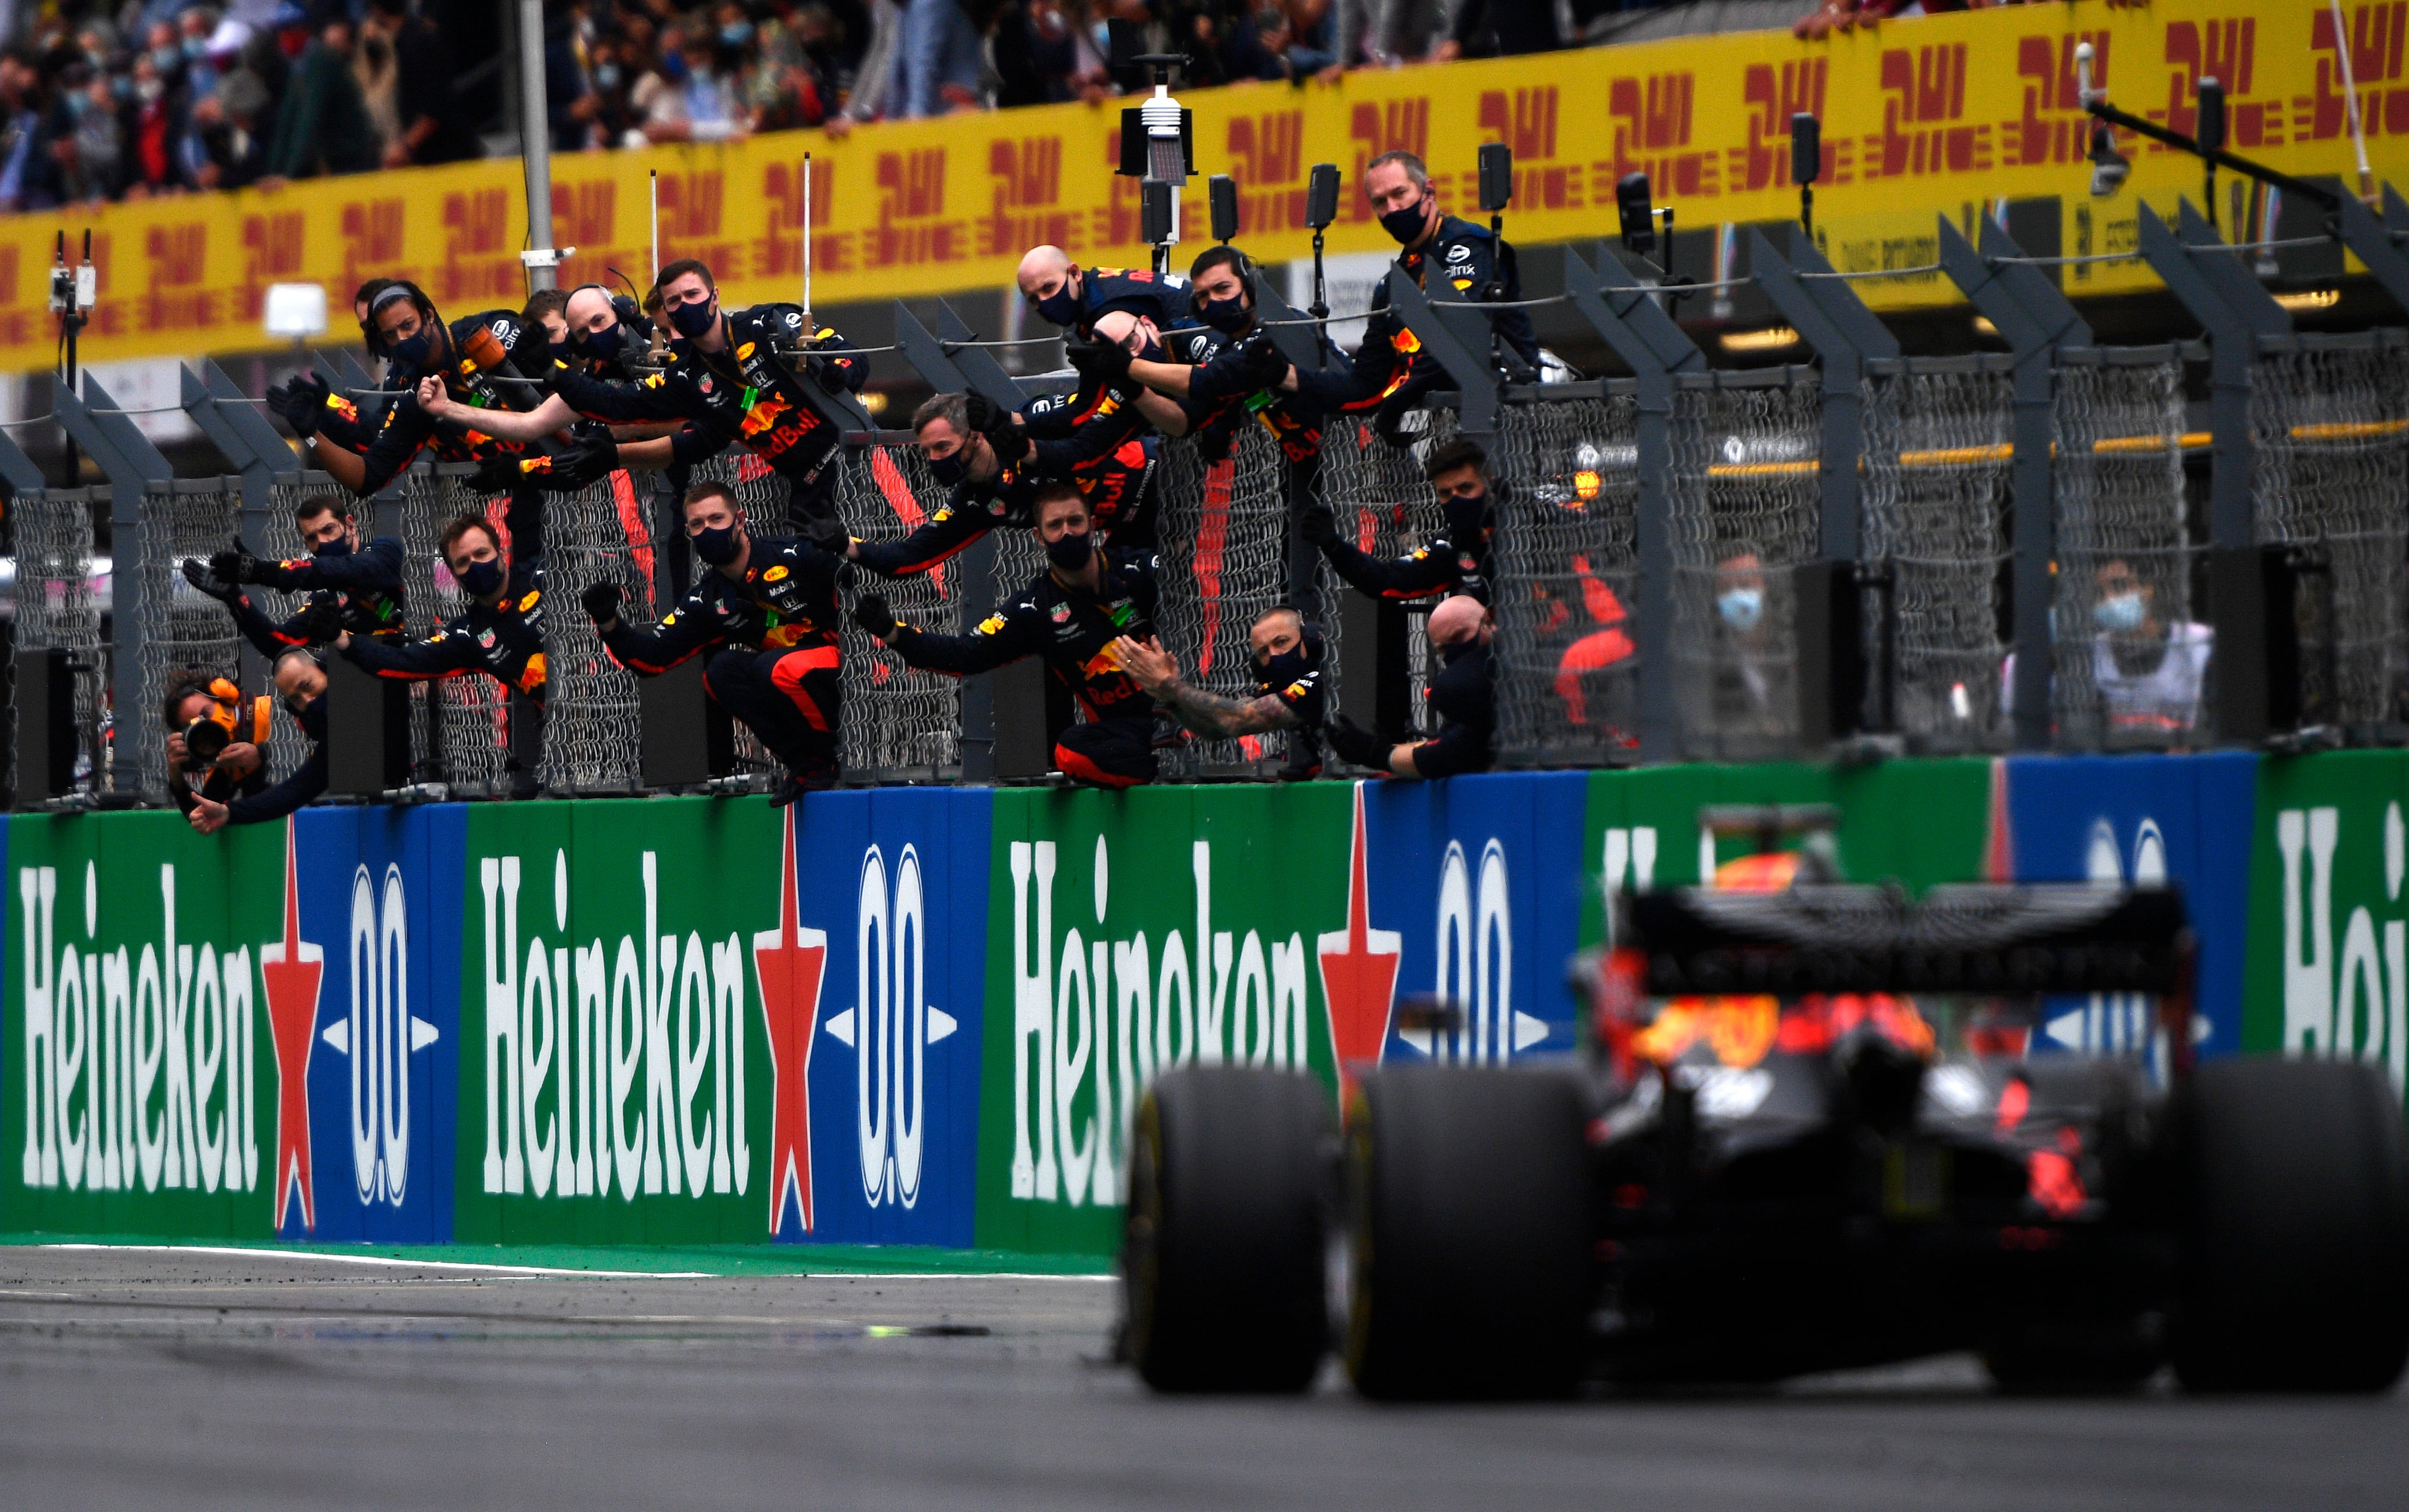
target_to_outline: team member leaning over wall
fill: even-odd
[[[225,604],[244,637],[265,655],[273,658],[290,648],[326,641],[342,632],[396,641],[405,634],[404,548],[398,540],[382,535],[364,542],[351,500],[338,494],[317,494],[303,499],[295,509],[295,522],[309,556],[283,560],[257,557],[238,540],[203,563],[188,558],[181,572],[195,589]],[[304,596],[300,609],[281,624],[268,620],[240,589],[248,583]]]
[[[1065,731],[1053,751],[1058,769],[1081,782],[1117,789],[1151,782],[1158,772],[1151,741],[1157,704],[1122,666],[1114,644],[1123,635],[1150,640],[1156,632],[1158,558],[1150,552],[1099,544],[1086,500],[1072,484],[1045,484],[1036,500],[1036,526],[1052,566],[1016,598],[963,636],[932,635],[898,623],[882,595],[862,595],[854,616],[867,632],[893,649],[907,665],[959,675],[988,671],[1033,655],[1077,697],[1087,719]]]
[[[1494,712],[1489,648],[1494,626],[1487,608],[1470,597],[1460,595],[1448,599],[1430,614],[1428,642],[1446,664],[1428,690],[1429,702],[1441,720],[1438,735],[1429,740],[1392,744],[1338,714],[1326,726],[1330,748],[1345,760],[1387,775],[1407,778],[1434,778],[1486,770],[1492,761]]]
[[[1192,733],[1209,739],[1228,739],[1279,730],[1291,731],[1289,758],[1277,775],[1284,781],[1309,780],[1321,772],[1320,731],[1324,712],[1323,638],[1294,606],[1280,603],[1260,614],[1249,630],[1251,694],[1244,699],[1212,693],[1190,685],[1179,674],[1176,659],[1155,639],[1118,638],[1112,648],[1132,678]]]
[[[186,814],[193,829],[206,836],[232,824],[244,825],[282,819],[324,793],[329,777],[325,743],[326,733],[326,675],[315,651],[295,647],[277,660],[272,675],[279,698],[312,743],[310,756],[291,776],[265,791],[223,801],[198,794]]]
[[[751,537],[737,498],[719,482],[703,482],[689,490],[682,503],[685,528],[696,556],[711,569],[671,612],[648,630],[620,620],[621,588],[611,583],[587,587],[582,599],[613,657],[637,674],[656,675],[704,651],[714,651],[703,674],[708,693],[757,734],[788,772],[772,802],[782,806],[807,791],[833,786],[839,772],[839,728],[843,681],[836,590],[845,566],[841,558],[802,540]]]

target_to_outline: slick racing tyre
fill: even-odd
[[[1379,1399],[1484,1398],[1562,1395],[1575,1387],[1581,1367],[1594,1280],[1584,1107],[1579,1087],[1565,1076],[1496,1068],[1435,1065],[1385,1070],[1368,1078],[1349,1121],[1350,1260],[1346,1343],[1348,1367],[1360,1390]]]
[[[1329,1345],[1327,1241],[1334,1148],[1334,1121],[1328,1092],[1306,1074],[1233,1066],[1177,1069],[1156,1081],[1137,1111],[1123,1249],[1127,1354],[1147,1384],[1161,1391],[1297,1392],[1310,1387]]]
[[[2174,1324],[2172,1358],[2180,1381],[2193,1390],[2383,1391],[2399,1377],[2409,1351],[2409,1155],[2398,1094],[2379,1069],[2356,1063],[2246,1058],[2201,1065],[2177,1104],[2185,1279]]]

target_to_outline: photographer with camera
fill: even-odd
[[[311,742],[310,755],[290,777],[261,792],[238,794],[227,800],[213,797],[204,788],[186,810],[188,821],[195,831],[207,836],[227,826],[280,820],[321,795],[328,783],[328,764],[324,743],[326,736],[326,675],[314,651],[294,647],[277,659],[272,674],[279,698]],[[185,739],[188,752],[194,736],[188,725]],[[253,721],[264,718],[254,712]]]
[[[189,815],[200,797],[224,803],[236,797],[254,797],[268,787],[264,752],[270,727],[269,698],[245,699],[233,681],[195,668],[170,670],[162,708],[169,794],[180,811]]]

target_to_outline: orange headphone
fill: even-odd
[[[202,690],[211,702],[188,728],[185,742],[195,757],[214,763],[226,745],[241,739],[260,747],[267,742],[271,729],[273,700],[265,695],[250,698],[249,734],[242,732],[245,698],[238,686],[224,677],[215,678]],[[213,739],[202,734],[201,727],[205,725],[219,732]]]

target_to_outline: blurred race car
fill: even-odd
[[[1731,886],[1656,890],[1618,900],[1611,947],[1576,963],[1588,1011],[1582,1054],[1547,1069],[1428,1063],[1349,1072],[1342,1130],[1320,1083],[1300,1074],[1231,1066],[1186,1068],[1161,1077],[1138,1109],[1123,1255],[1126,1358],[1159,1390],[1300,1390],[1335,1343],[1359,1390],[1392,1399],[1560,1394],[1587,1381],[1757,1380],[1972,1348],[2010,1390],[2102,1390],[2137,1386],[2170,1362],[2187,1390],[2384,1390],[2409,1358],[2409,1153],[2397,1089],[2373,1066],[2249,1057],[2192,1063],[2191,936],[2176,892],[2084,886],[1949,886],[1911,901],[1897,889],[1830,883],[1811,859],[1768,847]],[[2052,997],[2155,1005],[2156,1031],[2118,1057],[2062,1051],[2035,1032]]]

